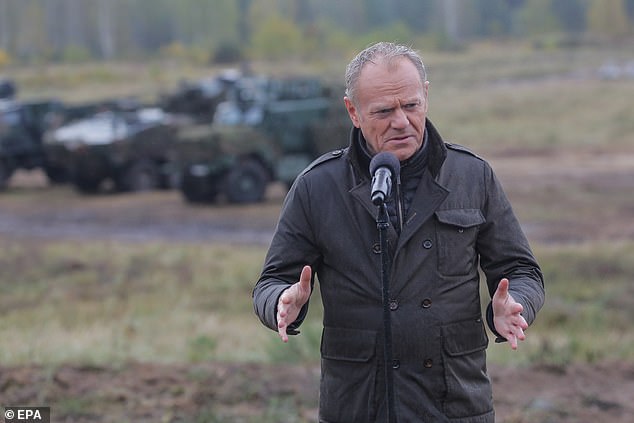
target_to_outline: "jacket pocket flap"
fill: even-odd
[[[442,327],[443,344],[446,352],[449,356],[459,356],[468,354],[483,350],[488,346],[488,339],[481,319],[473,319],[449,324]]]
[[[376,339],[377,335],[376,331],[352,329],[341,328],[325,327],[323,332],[321,348],[321,353],[323,358],[343,361],[358,362],[368,362],[375,354]]]
[[[484,217],[479,209],[453,209],[449,210],[441,210],[434,212],[439,222],[451,225],[466,228],[468,228],[482,224],[486,221]]]

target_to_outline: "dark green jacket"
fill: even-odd
[[[491,385],[486,371],[485,352],[488,342],[481,310],[478,264],[485,274],[489,293],[493,294],[501,278],[508,277],[512,296],[525,307],[523,315],[530,325],[545,299],[542,274],[510,205],[490,166],[483,160],[461,147],[445,143],[428,120],[429,162],[404,221],[400,237],[390,225],[388,237],[393,258],[390,279],[394,388],[399,423],[433,421],[432,407],[455,423],[494,422]],[[280,293],[298,280],[303,265],[311,265],[319,280],[324,310],[321,352],[320,421],[330,423],[385,422],[382,301],[376,210],[370,199],[371,175],[355,140],[361,135],[354,129],[349,148],[321,157],[299,176],[287,196],[260,278],[253,292],[255,312],[265,325],[277,331],[276,306]],[[305,312],[293,326],[301,324]]]

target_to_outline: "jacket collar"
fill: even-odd
[[[447,149],[442,139],[432,124],[428,119],[426,125],[428,148],[428,161],[427,168],[430,172],[424,172],[421,179],[416,193],[410,206],[403,230],[398,238],[398,245],[406,243],[432,215],[448,195],[449,191],[437,182],[436,178],[447,156]],[[350,142],[347,155],[350,165],[354,170],[351,175],[353,179],[350,193],[370,214],[375,217],[377,208],[372,204],[369,191],[371,177],[369,171],[369,163],[371,159],[360,147],[365,141],[359,129],[355,128],[351,131]],[[391,235],[395,240],[397,233],[392,227]]]

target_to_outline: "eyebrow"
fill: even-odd
[[[391,110],[398,106],[393,103],[377,103],[369,105],[369,111]],[[414,97],[412,98],[406,99],[403,101],[399,101],[397,105],[404,106],[415,104],[423,104],[423,99],[419,97]]]

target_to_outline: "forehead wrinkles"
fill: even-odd
[[[410,78],[404,78],[393,79],[377,84],[368,83],[368,89],[361,92],[360,100],[369,106],[374,105],[380,105],[384,106],[408,103],[415,101],[423,100],[422,89],[420,84]]]
[[[361,80],[359,86],[362,88],[359,93],[359,98],[362,102],[375,103],[391,103],[408,102],[412,100],[418,100],[422,98],[422,83],[410,73],[403,71],[397,71],[394,66],[371,65],[375,69],[366,68],[367,73]]]
[[[393,79],[390,81],[374,87],[376,92],[383,95],[397,97],[400,99],[418,97],[419,91],[419,85],[415,83],[412,83],[411,79],[407,78],[401,78],[397,79]]]

